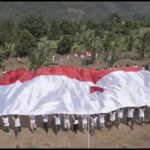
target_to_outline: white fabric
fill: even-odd
[[[134,114],[134,110],[136,109],[132,108],[128,108],[127,116],[130,118],[132,118]]]
[[[20,121],[20,119],[18,118],[14,118],[15,126],[16,127],[20,127],[21,126]]]
[[[36,122],[35,118],[36,117],[32,115],[31,117],[30,115],[30,121],[31,123],[35,123]]]
[[[94,118],[91,116],[90,118],[91,126],[94,126]]]
[[[99,117],[99,122],[101,123],[105,123],[105,114],[100,114]]]
[[[67,127],[70,128],[70,122],[67,118],[65,121],[64,119],[64,127],[67,128]]]
[[[123,118],[123,109],[119,109],[118,112],[118,118]]]
[[[67,114],[64,115],[64,120],[69,120],[69,115]]]
[[[54,116],[53,116],[55,119],[55,125],[60,125],[61,123],[59,115],[58,117]]]
[[[78,124],[80,122],[76,119],[74,122],[74,124]]]
[[[94,123],[96,123],[98,118],[97,116],[93,118]]]
[[[31,131],[32,129],[33,131],[36,127],[37,129],[37,127],[35,122],[30,122]]]
[[[143,111],[140,107],[139,112],[139,117],[144,117],[144,108]]]
[[[44,75],[38,76],[28,81],[22,83],[18,81],[9,85],[0,85],[0,115],[16,114],[23,115],[30,115],[53,114],[57,114],[61,113],[70,114],[89,114],[107,113],[114,110],[121,108],[128,107],[137,107],[141,106],[146,105],[150,106],[150,72],[144,70],[140,70],[142,71],[132,72],[116,71],[108,74],[94,84],[93,82],[87,81],[81,81],[64,76],[53,75],[49,76]],[[98,92],[90,94],[90,86],[99,86],[105,89],[103,93]],[[97,96],[96,100],[91,101],[92,97],[95,93]]]
[[[48,122],[48,115],[43,115],[42,118],[43,118],[43,122],[46,122],[44,123]]]
[[[113,112],[113,114],[111,111],[110,115],[110,119],[111,121],[115,121],[116,115],[115,117],[116,113],[117,112]]]
[[[82,116],[82,122],[83,124],[87,124],[88,120],[88,116],[87,115],[83,115],[85,116]]]
[[[4,125],[5,126],[9,126],[9,118],[7,117],[2,117],[2,118]]]

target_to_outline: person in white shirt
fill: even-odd
[[[144,115],[145,107],[143,106],[144,107],[140,107],[139,110],[139,114],[140,124],[143,125],[144,119]]]
[[[30,120],[30,128],[32,133],[34,133],[37,129],[37,127],[35,117],[36,116],[33,115],[29,116]]]
[[[49,128],[48,123],[49,118],[48,120],[48,115],[42,115],[43,123],[44,128],[47,134],[48,132],[48,126]]]
[[[90,128],[90,135],[93,136],[94,130],[94,122],[93,115],[90,115],[90,126],[89,124]]]
[[[110,115],[110,126],[111,128],[114,124],[115,126],[116,115],[116,111],[113,111],[109,113]]]
[[[70,129],[70,125],[69,114],[64,114],[64,126],[65,130],[69,131],[68,130]]]
[[[95,123],[97,120],[93,118],[96,118],[95,115],[90,115],[90,135],[93,136],[95,129],[95,125],[96,127]]]
[[[125,109],[121,108],[117,110],[118,123],[118,129],[120,129],[120,123],[122,123],[123,119],[123,110]]]
[[[133,107],[131,107],[127,109],[127,124],[128,126],[130,121],[131,122],[131,126],[130,126],[132,130],[134,126],[134,118],[133,120],[135,108]]]
[[[99,116],[99,124],[100,130],[104,128],[105,124],[105,114],[104,113],[100,113]]]
[[[97,127],[97,122],[98,116],[96,115],[93,116],[93,122],[94,120],[93,124],[94,122],[94,131]]]
[[[6,115],[2,116],[2,118],[4,127],[4,131],[6,135],[9,135],[10,133],[9,121],[9,117]]]
[[[55,128],[56,134],[59,132],[61,123],[60,117],[61,116],[57,114],[54,116],[52,117],[55,118]]]
[[[14,115],[13,118],[13,119],[15,123],[15,130],[14,128],[15,134],[16,139],[18,137],[18,133],[21,132],[21,128],[20,117],[18,115]]]
[[[87,130],[88,117],[87,115],[82,115],[82,127],[84,134]]]
[[[77,133],[79,129],[79,121],[77,115],[74,115],[72,116],[73,120],[73,128],[75,133],[77,134]]]

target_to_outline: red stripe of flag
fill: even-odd
[[[95,93],[93,92],[97,92],[97,91],[102,93],[105,89],[101,87],[95,86],[90,86],[90,94]]]

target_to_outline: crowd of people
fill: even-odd
[[[120,125],[123,123],[127,124],[132,130],[134,129],[134,125],[135,121],[134,112],[138,112],[138,116],[139,124],[142,125],[145,121],[145,114],[147,111],[149,107],[147,106],[141,106],[143,107],[139,107],[135,108],[136,107],[121,108],[108,113],[104,113],[88,115],[79,115],[75,114],[71,115],[67,114],[43,115],[42,116],[43,127],[46,133],[48,133],[49,125],[49,116],[55,119],[55,133],[57,134],[60,130],[62,127],[62,119],[60,118],[63,118],[63,129],[67,131],[68,131],[72,128],[76,135],[80,127],[81,131],[85,133],[89,131],[90,134],[93,135],[95,130],[97,129],[101,130],[105,127],[106,127],[110,130],[113,126],[116,126],[118,130],[120,129]],[[17,115],[12,115],[12,116],[3,115],[5,116],[1,116],[3,123],[3,128],[6,135],[10,135],[11,134],[10,129],[10,125],[9,120],[10,116],[14,120],[14,129],[15,137],[17,138],[20,131],[21,133],[21,121],[20,123],[21,116]],[[30,122],[29,126],[32,133],[36,132],[37,128],[37,125],[36,116],[31,115],[30,117],[29,115]],[[145,65],[141,66],[144,70],[150,70],[150,68],[148,65]],[[120,68],[123,66],[116,66],[113,68]],[[139,67],[136,63],[133,67]],[[131,67],[127,63],[126,67]],[[106,69],[111,69],[110,67],[108,68],[103,68]]]
[[[50,122],[49,119],[52,118],[54,119],[54,123],[55,131],[56,135],[60,130],[60,129],[68,131],[71,129],[77,134],[79,130],[80,131],[84,133],[88,133],[89,132],[91,136],[93,135],[96,129],[98,129],[101,131],[106,127],[109,131],[114,125],[119,131],[121,123],[128,125],[133,131],[134,127],[134,123],[137,123],[142,126],[145,121],[146,121],[145,116],[146,113],[150,113],[148,111],[149,106],[144,106],[140,107],[135,107],[121,108],[117,110],[112,111],[108,113],[104,113],[88,115],[66,114],[45,115],[40,116],[42,117],[43,127],[47,135],[50,126]],[[10,129],[10,124],[9,120],[11,116],[14,121],[14,129],[15,137],[17,138],[20,131],[21,133],[21,116],[17,115],[3,115],[5,116],[1,116],[3,122],[3,126],[4,132],[7,135],[11,134]],[[29,126],[32,133],[36,132],[37,128],[38,128],[37,123],[36,116],[30,115],[32,116],[28,116],[30,121]],[[134,118],[139,118],[137,119]]]

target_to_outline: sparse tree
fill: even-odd
[[[38,43],[38,47],[37,48],[33,48],[31,51],[31,52],[28,53],[28,57],[30,64],[29,63],[29,68],[30,70],[40,68],[38,67],[42,67],[50,65],[52,63],[53,59],[52,56],[53,58],[54,53],[53,49],[50,48],[50,43],[49,43],[46,41]]]

